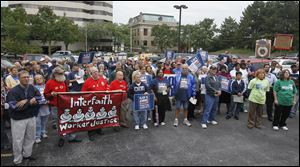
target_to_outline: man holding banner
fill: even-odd
[[[44,95],[47,100],[49,100],[49,104],[51,107],[51,111],[53,115],[56,122],[56,126],[57,126],[58,118],[58,110],[57,106],[58,104],[57,97],[57,93],[62,92],[67,92],[68,88],[68,86],[65,82],[66,78],[64,74],[64,70],[59,67],[56,67],[53,71],[53,73],[50,80],[47,81],[44,92]],[[66,136],[69,138],[69,142],[81,142],[81,140],[77,139],[75,134],[70,134]],[[64,145],[64,138],[60,137],[59,141],[58,146],[61,147]]]
[[[127,92],[128,91],[128,87],[126,82],[123,80],[124,76],[122,71],[118,71],[117,73],[116,71],[116,76],[115,80],[112,81],[110,85],[110,90],[119,90]],[[126,114],[127,116],[127,112],[129,109],[129,107],[131,103],[130,99],[123,97],[123,100],[121,104],[120,122],[120,125],[123,127],[127,128],[129,127],[127,123],[127,119]],[[125,94],[124,94],[125,96],[127,95]]]
[[[178,125],[178,119],[181,108],[182,109],[184,113],[184,120],[183,124],[184,124],[190,127],[192,125],[191,124],[187,119],[188,110],[187,112],[189,101],[193,96],[193,99],[195,99],[196,94],[195,81],[194,77],[190,74],[189,73],[187,64],[183,64],[185,65],[182,65],[182,71],[181,73],[176,75],[175,80],[175,89],[176,109],[176,114],[174,124],[175,127],[179,126]]]
[[[107,82],[107,80],[102,77],[100,77],[98,69],[95,67],[90,67],[91,77],[87,79],[83,86],[82,91],[107,91],[109,88]],[[102,134],[102,130],[100,129],[96,129],[98,130],[94,130],[88,131],[89,140],[92,141],[94,141],[95,138],[94,137],[96,133],[101,134]]]

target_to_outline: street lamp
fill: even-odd
[[[174,8],[179,9],[179,23],[178,38],[178,52],[180,52],[180,36],[181,34],[180,35],[181,31],[181,11],[182,9],[186,9],[189,8],[185,5],[179,5],[181,6],[177,5],[174,5]]]

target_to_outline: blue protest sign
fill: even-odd
[[[92,62],[95,54],[95,52],[81,52],[78,59],[78,64],[88,64]]]
[[[154,94],[150,94],[146,95],[142,94],[135,94],[134,97],[134,102],[133,100],[134,105],[134,109],[132,110],[136,111],[153,110],[154,110]]]
[[[176,57],[174,57],[175,55],[173,51],[166,51],[165,56],[167,61],[168,60],[172,60]]]
[[[223,76],[218,76],[218,78],[221,83],[221,90],[227,92],[227,93],[231,93],[230,86],[232,81],[230,80],[232,79],[229,79]]]
[[[165,74],[164,77],[165,78],[169,81],[169,85],[171,86],[171,90],[170,91],[169,96],[174,96],[175,95],[174,91],[175,93],[175,76],[177,75],[173,74]]]
[[[190,70],[194,73],[196,73],[200,67],[201,68],[204,64],[204,63],[203,61],[200,53],[197,53],[197,55],[193,57],[186,61],[188,62],[186,62],[188,65]]]
[[[207,62],[208,60],[208,52],[207,51],[199,50],[198,54],[199,52],[201,56],[203,62]]]

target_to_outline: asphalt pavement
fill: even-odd
[[[216,116],[219,125],[213,125],[209,124],[207,129],[202,129],[200,123],[200,115],[196,115],[198,118],[191,122],[193,126],[189,127],[183,125],[183,114],[181,113],[178,127],[174,127],[173,123],[175,115],[175,111],[170,111],[166,113],[166,126],[154,127],[151,121],[148,121],[149,129],[134,130],[133,125],[128,129],[123,128],[118,133],[111,128],[103,129],[104,135],[97,135],[95,141],[89,141],[87,132],[79,132],[78,137],[84,140],[80,143],[66,143],[61,149],[57,145],[58,140],[56,131],[52,129],[49,120],[48,134],[48,138],[42,140],[42,143],[34,145],[33,152],[33,156],[38,159],[35,161],[24,161],[22,165],[41,166],[60,166],[64,165],[73,166],[125,166],[166,165],[177,166],[182,165],[187,166],[212,165],[225,166],[234,165],[232,166],[240,165],[247,166],[251,165],[260,166],[299,166],[299,115],[292,119],[286,120],[290,131],[273,131],[271,124],[265,117],[263,120],[263,129],[249,129],[246,127],[247,113],[240,113],[240,120],[231,119],[225,120],[225,111],[222,111],[226,106],[222,104],[221,114]],[[12,161],[13,157],[1,157],[1,166],[13,165]]]

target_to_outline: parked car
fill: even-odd
[[[54,54],[50,57],[52,58],[53,61],[53,59],[57,61],[61,60],[66,59],[72,62],[77,62],[75,58],[71,55],[64,55],[58,54]]]
[[[14,64],[8,59],[4,57],[1,57],[1,68],[9,68],[13,66]]]
[[[299,53],[290,53],[288,54],[283,58],[288,59],[299,60]]]
[[[275,61],[278,62],[279,65],[283,67],[282,68],[283,70],[288,69],[289,69],[292,67],[290,66],[297,63],[297,60],[289,59],[274,59],[271,61]]]
[[[73,53],[70,51],[57,51],[53,54],[67,55],[71,55]]]
[[[36,61],[41,61],[39,60],[43,57],[46,57],[48,55],[42,54],[24,54],[23,56],[23,60]]]
[[[1,57],[4,57],[12,62],[20,61],[24,58],[23,57],[22,55],[14,54],[3,54],[5,55],[1,55]]]

